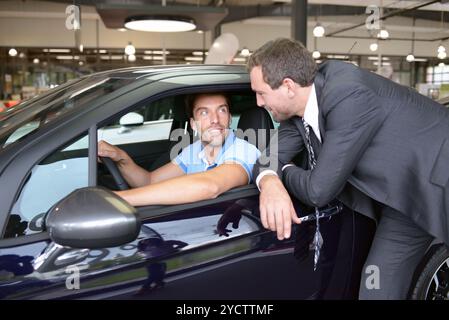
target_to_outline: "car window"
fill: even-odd
[[[103,127],[98,130],[98,140],[104,140],[115,145],[153,141],[164,140],[168,140],[171,132],[174,117],[175,103],[175,97],[168,97],[163,99],[142,105],[131,112],[115,120],[110,124]]]
[[[87,135],[83,135],[82,137],[48,156],[48,157],[32,168],[22,189],[10,213],[9,221],[6,229],[5,238],[15,237],[25,235],[41,232],[43,228],[42,224],[45,213],[58,201],[76,189],[88,186],[88,170]],[[76,145],[76,148],[71,148]]]
[[[56,90],[39,99],[33,100],[27,103],[20,104],[0,113],[0,149],[5,148],[24,138],[30,134],[37,132],[47,124],[54,121],[65,114],[72,111],[75,112],[92,103],[96,100],[114,92],[122,88],[133,81],[129,79],[116,79],[110,78],[92,77],[75,82],[73,85],[60,90]]]

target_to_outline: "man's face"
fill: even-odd
[[[191,125],[192,129],[198,131],[201,141],[212,146],[221,146],[223,143],[227,135],[231,117],[229,111],[229,107],[224,96],[218,95],[209,95],[205,94],[200,96],[195,100],[193,110],[193,119],[191,119]]]
[[[256,93],[257,101],[257,106],[266,108],[271,113],[274,119],[278,122],[288,119],[294,115],[294,108],[291,107],[292,102],[289,98],[289,94],[287,86],[283,84],[278,88],[274,90],[264,81],[261,66],[256,66],[251,70],[250,75],[252,90]]]

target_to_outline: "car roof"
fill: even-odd
[[[438,103],[445,105],[445,106],[449,106],[449,96],[447,96],[437,101],[440,102]]]
[[[244,65],[166,65],[162,66],[152,66],[134,67],[111,70],[99,72],[85,77],[98,76],[112,78],[118,78],[135,79],[146,78],[150,80],[153,78],[157,78],[162,74],[167,77],[182,75],[187,73],[192,74],[205,72],[210,73],[247,73],[246,66]]]

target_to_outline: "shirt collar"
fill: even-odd
[[[206,170],[209,166],[213,166],[217,164],[224,153],[229,147],[233,144],[236,137],[233,131],[229,127],[228,132],[228,134],[221,149],[219,153],[215,159],[214,163],[213,163],[209,165],[209,164],[205,156],[204,147],[200,140],[201,151],[198,154],[198,158],[202,160],[206,167]]]
[[[306,104],[305,110],[304,113],[304,120],[313,130],[316,136],[320,142],[322,142],[319,127],[319,112],[316,92],[315,88],[315,84],[312,84],[312,86],[308,100]]]

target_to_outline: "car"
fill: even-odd
[[[90,299],[137,298],[141,296],[151,299],[304,299],[313,286],[305,291],[297,290],[303,276],[293,255],[294,239],[279,241],[274,233],[264,228],[259,220],[257,187],[253,184],[233,189],[213,199],[183,205],[132,207],[110,191],[119,189],[118,184],[104,164],[97,162],[97,140],[104,139],[125,149],[140,166],[152,170],[170,161],[170,151],[181,143],[190,143],[191,134],[184,105],[186,94],[201,92],[226,92],[232,101],[233,129],[237,127],[247,111],[262,110],[270,129],[275,128],[267,111],[257,107],[245,66],[185,66],[141,67],[103,72],[74,80],[0,113],[0,286],[0,299]]]
[[[226,92],[231,99],[232,127],[262,150],[277,126],[265,110],[257,107],[255,95],[251,90],[249,75],[243,65],[177,65],[154,67],[139,67],[107,71],[76,79],[0,113],[0,299],[215,299],[305,299],[316,290],[311,259],[305,267],[294,257],[295,235],[285,240],[278,240],[275,233],[263,227],[259,215],[259,190],[252,184],[233,189],[214,199],[179,205],[132,207],[110,191],[123,188],[117,169],[109,161],[97,162],[97,141],[104,139],[125,149],[138,164],[151,171],[166,163],[194,138],[190,131],[184,105],[186,95],[201,92]],[[444,298],[439,290],[430,289],[435,279],[425,279],[413,283],[428,293],[414,298]],[[438,261],[430,251],[422,267],[430,266],[438,269],[439,285],[447,283],[448,269],[433,262]],[[299,215],[308,215],[310,209],[295,200],[294,204]],[[259,130],[254,140],[245,135],[248,129]],[[442,248],[439,243],[431,248]]]

